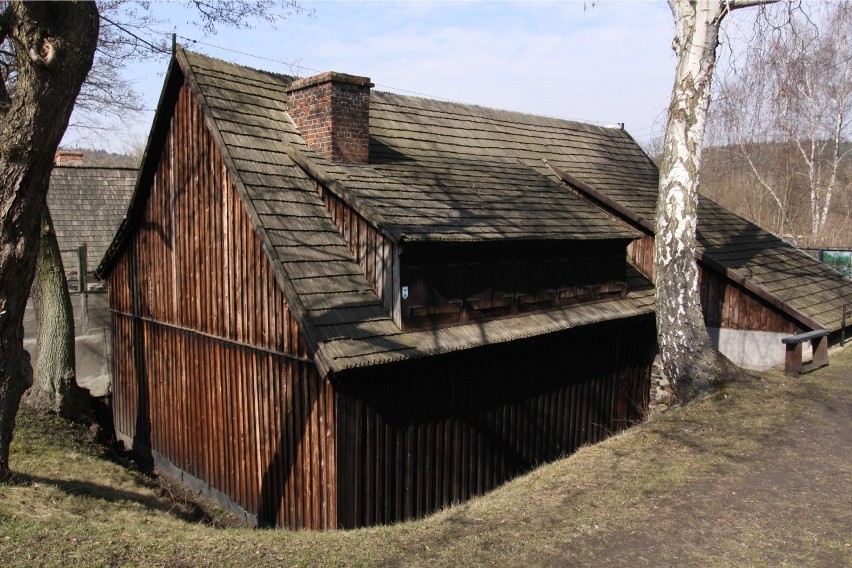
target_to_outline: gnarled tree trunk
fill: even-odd
[[[23,401],[40,412],[53,412],[71,420],[77,420],[90,415],[88,393],[77,385],[76,378],[74,317],[64,269],[49,209],[45,203],[42,213],[35,279],[32,289],[32,298],[39,327],[37,343],[38,349],[33,384],[25,393]]]
[[[31,382],[32,371],[27,353],[23,348],[23,317],[26,300],[32,283],[39,240],[39,226],[55,152],[69,121],[74,102],[92,64],[98,36],[98,13],[94,2],[29,2],[13,1],[6,4],[0,17],[0,41],[14,52],[17,75],[14,89],[0,91],[0,243],[0,480],[10,476],[9,452],[16,416],[22,394]]]
[[[705,328],[700,303],[696,257],[696,233],[700,158],[721,21],[731,8],[738,7],[737,2],[714,0],[669,0],[676,24],[676,35],[673,45],[678,61],[660,169],[660,192],[657,206],[655,248],[658,336],[664,371],[671,382],[676,400],[686,401],[709,389],[714,381],[738,372],[736,367],[714,349]]]

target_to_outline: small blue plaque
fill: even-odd
[[[402,286],[401,294],[403,300],[407,300],[409,296],[409,287],[407,286]]]

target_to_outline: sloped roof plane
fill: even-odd
[[[87,248],[87,256],[98,263],[103,258],[124,215],[136,181],[137,173],[136,168],[76,166],[55,166],[52,171],[47,199],[60,248],[65,269],[72,270],[76,266],[77,256],[73,249],[84,243]],[[90,261],[90,270],[95,263]]]
[[[507,325],[460,324],[451,330],[405,333],[390,318],[330,218],[311,178],[295,159],[305,158],[343,186],[356,210],[365,210],[398,240],[470,240],[547,238],[545,226],[553,226],[552,238],[614,238],[626,240],[638,235],[635,230],[585,204],[543,174],[530,169],[513,157],[470,157],[471,175],[487,177],[493,191],[504,190],[503,195],[490,195],[490,213],[474,207],[467,219],[451,211],[449,190],[434,210],[444,210],[448,224],[433,223],[428,227],[403,211],[398,200],[383,201],[368,184],[380,172],[395,191],[421,191],[423,196],[445,189],[470,190],[469,179],[460,171],[451,185],[421,184],[412,190],[414,171],[407,166],[392,175],[393,165],[356,168],[328,162],[310,152],[286,112],[286,90],[293,78],[238,66],[178,48],[168,76],[152,133],[152,140],[167,127],[169,95],[185,80],[198,98],[207,125],[217,143],[294,314],[324,373],[442,353],[543,334],[605,320],[653,312],[653,290],[642,278],[625,299],[582,309],[558,310],[547,316],[536,314],[517,316]],[[103,276],[110,271],[145,200],[140,184],[127,217],[99,271]],[[511,198],[529,205],[542,204],[536,216],[501,216],[496,200]],[[523,195],[511,186],[520,181],[536,189]],[[553,215],[558,204],[571,201],[574,210]],[[490,233],[486,224],[502,219],[501,233]],[[552,221],[561,215],[566,227],[556,227]],[[552,199],[541,199],[540,193],[547,192]]]
[[[626,132],[563,120],[372,91],[370,97],[370,164],[333,164],[309,151],[287,113],[287,88],[294,78],[242,67],[178,48],[170,74],[187,81],[200,102],[205,120],[222,154],[296,318],[324,372],[378,364],[537,335],[603,320],[653,312],[653,288],[640,283],[622,300],[514,317],[510,323],[464,324],[441,330],[402,332],[390,318],[333,223],[316,189],[315,179],[330,179],[332,191],[344,193],[349,204],[394,241],[481,241],[515,239],[632,239],[641,233],[571,194],[548,164],[564,169],[644,219],[653,219],[658,174],[654,164]],[[806,285],[819,288],[831,306],[840,285],[835,279],[825,285],[826,273],[750,224],[742,227],[742,236],[758,231],[770,250],[763,256],[784,259],[781,278],[767,274],[759,253],[740,260],[729,256],[742,241],[726,229],[746,222],[702,200],[702,210],[709,213],[699,220],[700,240],[706,252],[775,293],[781,302],[794,302],[805,294],[782,283],[806,270],[813,275]],[[799,308],[827,327],[835,324],[829,315],[802,301]],[[120,252],[122,235],[112,244],[112,259]],[[166,79],[165,97],[179,79]],[[112,261],[108,255],[99,270],[108,273]]]
[[[420,163],[440,164],[448,155],[459,159],[513,160],[550,179],[560,179],[547,164],[565,171],[641,220],[643,227],[653,228],[658,190],[658,172],[655,165],[628,133],[618,128],[604,128],[559,119],[377,92],[371,110],[371,159],[379,170],[402,168],[400,157],[414,158]],[[841,327],[842,307],[852,299],[852,282],[810,256],[702,196],[699,202],[698,235],[699,256],[734,280],[745,283],[808,327],[821,327],[834,331]]]

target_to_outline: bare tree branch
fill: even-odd
[[[786,223],[769,230],[803,235],[813,247],[835,237],[827,228],[834,213],[833,203],[838,193],[852,191],[839,183],[841,171],[847,166],[851,150],[845,144],[850,135],[849,123],[852,112],[852,40],[852,6],[848,3],[819,5],[812,16],[807,8],[786,3],[773,10],[762,10],[744,55],[730,63],[728,75],[722,78],[717,94],[712,122],[719,142],[739,148],[744,164],[762,189],[772,195],[776,205],[788,209],[779,215]],[[790,154],[783,149],[785,145],[796,154]]]

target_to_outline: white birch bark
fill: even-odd
[[[695,259],[699,174],[702,143],[710,97],[710,87],[715,65],[720,23],[733,5],[717,0],[668,0],[676,23],[676,34],[673,44],[678,60],[660,169],[660,192],[657,207],[655,249],[658,339],[665,373],[671,382],[676,399],[686,401],[706,390],[715,379],[734,372],[732,364],[714,350],[704,325],[699,297],[697,264]]]

